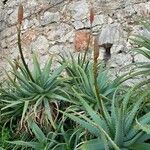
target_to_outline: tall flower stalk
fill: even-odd
[[[32,76],[26,63],[25,60],[22,50],[21,41],[21,27],[23,19],[23,15],[24,11],[23,7],[20,3],[18,11],[18,45],[19,51],[21,58],[23,64],[31,80],[34,82],[34,80]]]
[[[84,65],[87,54],[91,40],[92,28],[93,23],[94,19],[94,11],[93,6],[90,10],[90,14],[89,18],[90,22],[90,33],[88,39],[87,48],[85,49],[85,53],[84,54],[82,66]]]
[[[100,91],[97,81],[98,67],[98,63],[99,51],[99,47],[96,37],[94,40],[94,47],[93,60],[94,58],[93,67],[94,81],[94,83],[95,89],[98,102],[98,103],[100,107],[100,112],[103,117],[104,117],[103,104],[103,103],[102,99],[100,95]]]
[[[98,42],[96,37],[94,40],[94,46],[93,59],[94,63],[93,61],[93,68],[94,80],[94,84],[97,98],[99,106],[100,106],[100,112],[103,117],[104,117],[104,114],[103,103],[102,99],[100,95],[100,91],[97,81],[98,67],[98,63],[99,51],[99,47]],[[92,26],[94,19],[94,11],[93,6],[90,10],[90,24],[91,24],[90,28],[92,31]],[[86,56],[87,51],[85,54]]]

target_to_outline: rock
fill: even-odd
[[[104,46],[110,46],[109,52],[112,54],[108,62],[112,63],[113,69],[115,73],[119,69],[126,64],[131,62],[132,58],[128,52],[128,49],[132,48],[134,45],[127,40],[129,36],[135,34],[139,34],[143,35],[148,38],[150,38],[150,34],[148,30],[141,28],[141,25],[139,25],[138,19],[143,17],[148,20],[150,13],[150,0],[92,0],[93,1],[85,0],[72,0],[68,1],[60,0],[21,0],[24,7],[24,18],[22,29],[22,46],[27,60],[31,65],[30,55],[31,49],[40,52],[41,66],[47,57],[47,52],[51,55],[60,53],[64,54],[65,53],[74,52],[75,56],[79,54],[74,51],[76,46],[76,51],[84,51],[87,45],[87,41],[89,34],[89,26],[90,28],[89,16],[91,5],[91,1],[95,12],[95,15],[92,30],[92,36],[99,36],[99,45],[104,45],[100,49],[101,54],[99,59],[104,59],[107,50]],[[1,58],[7,55],[12,58],[17,57],[18,53],[17,44],[17,36],[16,38],[17,30],[16,25],[17,21],[18,7],[20,0],[8,0],[4,6],[3,1],[5,0],[0,0],[0,52]],[[135,55],[135,62],[148,61],[142,55]],[[0,65],[5,66],[2,59]],[[50,7],[57,3],[60,3],[54,7]],[[93,51],[89,51],[90,53]]]
[[[84,24],[80,21],[75,21],[74,20],[73,25],[76,30],[84,28]]]
[[[33,23],[36,27],[40,25],[39,20],[35,18],[33,18]]]
[[[111,68],[115,68],[124,66],[129,64],[132,63],[132,56],[130,54],[126,54],[120,53],[122,54],[114,54],[111,56],[110,65]]]
[[[13,14],[14,9],[13,11],[13,8],[10,8],[7,12],[7,13],[9,16],[12,12]]]
[[[94,20],[92,26],[92,27],[99,26],[103,25],[105,23],[105,19],[104,15],[95,15]],[[90,28],[91,25],[89,20],[85,20],[84,22],[83,20],[84,26],[84,27],[89,28]]]
[[[8,19],[9,25],[15,25],[13,24],[17,23],[18,9],[17,8],[12,12],[14,13],[11,13]]]
[[[10,7],[8,8],[13,8],[19,4],[20,2],[20,0],[16,0],[14,1],[12,0],[6,3],[7,4],[7,8]]]
[[[71,11],[72,18],[75,20],[82,20],[86,18],[89,14],[88,15],[89,11],[88,4],[86,0],[82,0],[75,2],[71,3],[70,7],[69,8],[70,12]]]
[[[2,49],[7,47],[6,39],[4,39],[0,41],[0,46]]]
[[[111,49],[111,53],[116,54],[120,54],[121,53],[126,54],[127,52],[127,47],[126,43],[120,42],[117,43],[119,44],[114,44]]]
[[[142,3],[134,5],[134,10],[136,10],[137,14],[137,15],[142,16],[146,17],[144,18],[148,17],[149,19],[150,13],[150,1],[146,3]]]
[[[1,10],[3,6],[3,2],[1,0],[0,2],[0,10]]]
[[[26,6],[27,8],[31,7],[29,8],[37,6],[38,4],[37,0],[29,0],[31,1],[27,1]]]
[[[0,34],[0,38],[6,38],[12,35],[17,33],[17,29],[16,26],[11,26],[13,27],[5,28]]]
[[[47,40],[45,36],[39,35],[41,36],[38,36],[36,40],[31,44],[31,50],[35,51],[39,51],[40,53],[44,53],[48,50],[49,46],[48,40]]]
[[[130,6],[125,7],[124,11],[125,11],[126,16],[129,16],[127,17],[134,15],[136,12],[136,10],[135,10],[133,5],[128,5]]]
[[[43,16],[41,18],[41,22],[40,20],[41,25],[46,25],[52,23],[54,23],[60,21],[60,16],[59,12],[54,13],[50,12],[45,12]]]
[[[62,42],[59,40],[63,37],[73,29],[67,24],[63,23],[59,24],[61,25],[55,26],[47,33],[48,39],[48,40],[58,42]]]
[[[104,26],[103,27],[101,32],[99,36],[98,44],[101,45],[106,44],[108,43],[113,44],[119,41],[121,37],[121,34],[122,32],[119,24],[115,23],[113,24],[108,24]]]
[[[49,53],[53,55],[56,55],[60,53],[61,51],[62,53],[63,45],[55,45],[53,46],[49,49]]]
[[[74,30],[72,30],[72,31],[68,33],[60,39],[60,42],[67,42],[72,43],[73,41],[74,34]]]
[[[90,41],[90,33],[87,31],[83,30],[79,31],[81,30],[77,31],[76,30],[74,41],[74,46],[76,51],[82,51],[87,49],[89,45]]]
[[[29,24],[29,20],[27,19],[25,19],[23,23],[23,29],[25,30],[30,27]]]

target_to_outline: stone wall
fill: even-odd
[[[116,73],[118,73],[124,65],[128,64],[134,61],[138,61],[142,60],[142,57],[133,54],[128,51],[131,45],[128,41],[128,37],[134,33],[140,32],[143,30],[139,24],[139,19],[144,17],[149,19],[150,15],[150,0],[84,0],[21,0],[24,7],[24,19],[22,29],[22,43],[26,58],[30,59],[30,55],[32,51],[36,51],[40,54],[42,64],[51,54],[57,58],[59,53],[69,52],[76,53],[74,46],[74,38],[77,31],[79,30],[84,32],[89,31],[90,26],[89,17],[89,10],[93,5],[95,12],[95,19],[93,23],[92,32],[93,36],[98,36],[100,44],[103,40],[101,36],[106,36],[106,42],[110,40],[110,36],[113,44],[111,49],[110,68]],[[18,55],[17,40],[17,19],[18,7],[20,0],[1,0],[0,3],[0,66],[1,74],[3,71],[3,67],[6,68],[6,61],[3,60],[4,56],[14,59],[16,59]],[[101,54],[101,58],[104,59],[102,54],[106,52],[102,47],[100,48]]]

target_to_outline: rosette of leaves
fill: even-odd
[[[136,71],[131,74],[132,78],[134,76],[145,76],[147,79],[140,83],[142,85],[149,84],[150,82],[150,22],[146,21],[148,22],[143,23],[143,26],[145,33],[144,33],[141,35],[137,35],[133,36],[130,38],[134,43],[135,44],[137,45],[137,48],[132,49],[135,53],[136,51],[136,55],[142,55],[144,57],[146,58],[144,59],[148,61],[140,62],[135,62],[136,67]]]
[[[26,123],[26,119],[27,121],[29,116],[30,117],[41,125],[50,126],[55,129],[56,128],[56,124],[55,123],[57,119],[58,115],[58,101],[56,100],[64,99],[65,101],[65,98],[61,97],[61,93],[60,90],[62,87],[63,79],[60,75],[62,71],[65,67],[65,65],[63,65],[53,71],[52,70],[51,68],[52,64],[52,59],[49,60],[45,65],[43,69],[41,69],[41,68],[36,55],[34,53],[33,55],[33,67],[32,72],[30,68],[30,76],[29,74],[25,67],[21,63],[17,62],[13,63],[9,61],[10,64],[12,68],[11,75],[10,74],[6,72],[9,80],[7,87],[8,88],[1,88],[1,96],[0,94],[1,103],[3,103],[3,107],[1,109],[1,114],[2,122],[12,121],[13,120],[17,122],[19,121],[22,129]],[[31,81],[31,77],[32,75],[32,79]]]
[[[131,104],[132,96],[135,92],[132,88],[131,90],[121,97],[121,96],[117,97],[117,90],[115,93],[112,100],[111,106],[110,108],[106,107],[104,103],[102,104],[103,108],[103,115],[97,111],[96,111],[88,104],[86,99],[81,96],[80,94],[75,91],[74,91],[77,99],[79,100],[83,107],[83,109],[81,106],[80,110],[76,111],[75,109],[71,109],[68,111],[62,113],[67,117],[68,117],[86,129],[93,135],[97,138],[93,139],[83,142],[83,145],[78,149],[83,150],[96,150],[113,149],[117,150],[126,149],[136,150],[142,148],[140,149],[145,149],[149,150],[150,144],[146,143],[146,141],[150,139],[149,129],[150,121],[150,112],[145,113],[143,112],[142,111],[144,107],[145,102],[149,100],[147,97],[150,93],[146,91],[146,92],[137,97],[136,98],[136,102]],[[147,130],[145,127],[148,126]],[[138,129],[137,127],[138,124]]]
[[[86,97],[86,100],[93,103],[97,103],[96,98],[95,80],[94,76],[93,63],[92,61],[85,61],[84,65],[83,63],[82,56],[79,54],[77,58],[77,59],[70,54],[70,57],[62,56],[61,55],[62,61],[59,62],[62,64],[67,64],[66,68],[65,69],[69,80],[68,81],[68,85],[67,92],[71,97],[72,95],[72,100],[76,101],[76,99],[74,96],[74,92],[72,91],[72,87],[73,88],[84,97]],[[98,72],[96,78],[100,96],[106,100],[109,100],[112,96],[115,90],[122,82],[122,77],[119,77],[113,80],[112,81],[109,77],[108,70],[105,69],[102,64],[98,64],[97,69],[98,67]]]

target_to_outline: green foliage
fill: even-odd
[[[55,150],[75,150],[76,146],[80,143],[77,143],[81,140],[79,140],[83,135],[83,133],[80,133],[80,129],[69,129],[66,131],[64,131],[63,127],[60,123],[59,126],[59,128],[58,130],[54,132],[50,132],[47,134],[44,133],[35,122],[31,121],[29,122],[29,126],[35,137],[32,141],[27,142],[23,141],[18,141],[8,142],[11,144],[21,146],[22,148],[27,147],[25,148],[29,148],[29,147],[36,150]],[[58,133],[59,129],[60,131],[62,132]]]
[[[14,77],[14,78],[7,73],[8,79],[9,77],[9,82],[7,88],[3,88],[0,90],[1,92],[0,98],[3,103],[3,107],[1,109],[1,114],[2,120],[8,121],[7,120],[13,121],[11,120],[15,119],[13,120],[19,119],[22,128],[29,116],[31,116],[34,120],[40,122],[38,123],[43,124],[46,126],[52,126],[55,130],[56,126],[55,123],[58,116],[58,112],[56,110],[54,113],[54,109],[58,108],[58,104],[56,100],[60,99],[66,100],[62,98],[61,98],[60,93],[61,93],[59,89],[63,88],[62,87],[63,80],[60,75],[60,74],[65,67],[65,65],[63,65],[53,71],[51,69],[52,59],[49,60],[45,65],[43,69],[41,69],[37,58],[34,54],[33,57],[33,71],[31,72],[32,78],[33,76],[34,81],[30,80],[29,74],[28,73],[22,64],[18,62],[17,63],[18,68],[16,68],[16,64],[9,62],[11,66],[13,69],[11,73]]]
[[[82,98],[81,95],[74,91],[77,99],[79,100],[84,108],[82,111],[85,110],[85,113],[80,113],[70,109],[69,113],[64,113],[66,116],[75,121],[79,124],[85,128],[92,134],[98,138],[93,141],[86,142],[88,143],[83,144],[83,147],[81,145],[81,149],[84,149],[84,147],[91,150],[95,150],[98,149],[93,146],[93,148],[88,148],[87,144],[91,147],[90,143],[93,145],[94,142],[96,142],[95,144],[101,146],[103,150],[104,149],[112,148],[117,150],[125,148],[130,148],[133,144],[136,146],[135,142],[136,143],[142,143],[148,139],[150,138],[150,135],[146,134],[143,130],[137,130],[133,127],[136,125],[136,118],[138,117],[139,122],[142,123],[150,125],[150,121],[149,112],[141,117],[142,116],[138,116],[139,111],[143,109],[145,100],[146,100],[145,97],[150,94],[149,92],[144,93],[141,97],[138,98],[134,104],[129,105],[129,101],[131,100],[132,93],[136,91],[130,90],[126,95],[122,97],[121,102],[118,98],[116,94],[114,94],[112,101],[111,108],[109,109],[103,105],[104,109],[104,117],[96,111],[92,109],[92,108],[86,101],[86,99]]]
[[[148,150],[150,146],[149,142],[150,138],[150,105],[149,101],[150,97],[149,86],[150,66],[150,62],[140,62],[133,64],[136,65],[135,70],[129,75],[126,74],[113,80],[109,79],[109,71],[103,66],[102,62],[98,62],[96,57],[93,61],[87,58],[87,54],[85,53],[83,58],[79,53],[77,59],[71,54],[66,57],[61,56],[60,67],[52,71],[52,59],[50,59],[42,69],[41,66],[36,55],[33,53],[33,62],[30,70],[25,60],[21,46],[21,30],[18,28],[18,44],[22,62],[17,61],[13,63],[8,60],[12,68],[11,72],[6,72],[8,79],[5,85],[0,83],[0,107],[1,111],[0,118],[0,128],[1,132],[0,141],[0,150],[8,149],[17,150],[80,150],[109,150],[107,149],[123,150],[127,149],[132,150]],[[150,39],[146,36],[137,35],[131,40],[139,46],[133,50],[142,55],[148,60],[150,58]],[[136,77],[137,76],[146,76],[148,79],[135,86],[128,87],[121,84],[128,79]],[[144,26],[150,31],[149,23]],[[62,71],[66,71],[65,77],[61,75]]]
[[[93,62],[89,61],[88,61],[83,64],[82,63],[82,56],[79,54],[76,60],[71,54],[67,57],[61,56],[62,60],[60,63],[63,64],[67,64],[66,70],[69,80],[67,92],[70,95],[68,96],[72,96],[72,101],[70,102],[76,102],[76,96],[74,99],[74,91],[71,89],[73,88],[79,93],[81,93],[83,97],[85,97],[87,98],[85,99],[91,103],[95,104],[97,103],[96,96],[96,90],[94,85],[95,83],[93,82],[95,82],[93,70]],[[97,82],[100,96],[104,98],[105,100],[109,100],[109,98],[111,98],[118,85],[120,85],[122,81],[121,78],[117,78],[114,80],[113,81],[109,79],[109,75],[107,70],[104,69],[102,65],[99,64],[98,67]]]

